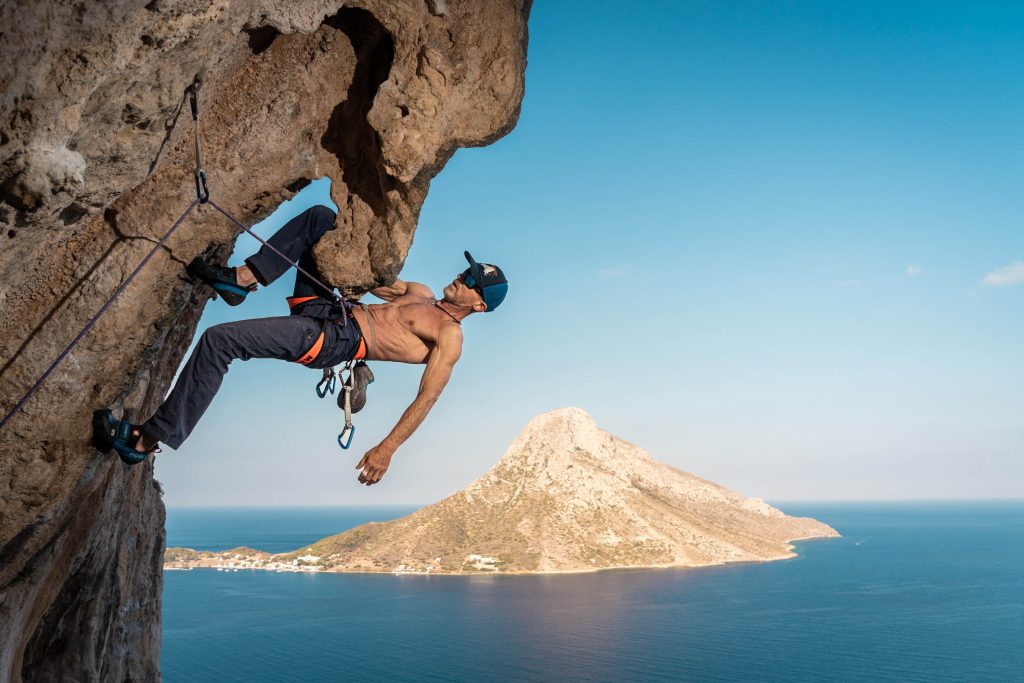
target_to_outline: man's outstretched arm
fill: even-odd
[[[392,456],[399,446],[406,441],[421,424],[449,381],[453,367],[461,355],[462,339],[462,328],[452,325],[442,329],[434,349],[429,356],[416,397],[384,440],[366,453],[356,466],[361,472],[358,479],[360,483],[371,485],[377,483],[388,469]]]

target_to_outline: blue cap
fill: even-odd
[[[477,262],[467,250],[464,254],[471,267],[467,270],[474,280],[474,286],[481,294],[487,307],[488,312],[492,311],[500,305],[505,298],[508,290],[508,281],[499,267],[492,264],[482,264]]]

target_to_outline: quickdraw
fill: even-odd
[[[344,394],[343,407],[344,405],[344,417],[345,421],[343,429],[337,438],[339,446],[343,449],[347,450],[350,446],[355,432],[355,427],[352,422],[351,395],[354,380],[352,366],[352,361],[347,361],[344,370],[349,375],[342,381],[342,390]]]
[[[202,205],[209,201],[210,195],[205,171],[203,167],[203,158],[201,144],[200,119],[197,98],[199,89],[202,83],[201,76],[197,75],[193,82],[188,89],[191,111],[194,122],[195,142],[195,167],[194,174],[197,199]]]
[[[338,378],[347,372],[347,376],[342,381],[342,387],[343,397],[339,396],[339,404],[343,406],[345,423],[337,438],[338,443],[341,448],[346,450],[350,447],[355,431],[355,427],[352,421],[351,394],[353,387],[353,361],[346,362],[342,372],[336,372],[334,368],[324,368],[322,377],[316,387],[317,396],[322,399],[329,393],[333,395],[336,390]]]

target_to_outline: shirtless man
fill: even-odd
[[[445,287],[439,301],[424,284],[400,281],[370,291],[387,303],[354,307],[343,313],[325,295],[317,281],[298,272],[294,295],[288,299],[291,316],[246,320],[214,326],[205,331],[165,401],[147,422],[136,424],[114,418],[109,410],[95,411],[93,423],[93,445],[105,452],[114,449],[127,464],[139,463],[161,443],[177,449],[189,435],[213,399],[232,359],[277,358],[317,368],[333,367],[347,360],[364,359],[426,365],[416,397],[388,435],[358,462],[359,482],[371,486],[382,479],[397,448],[418,428],[442,392],[461,353],[463,338],[461,321],[473,313],[492,311],[503,301],[508,287],[506,278],[498,266],[478,263],[465,251],[470,266]],[[239,305],[258,284],[269,285],[292,266],[265,246],[238,268],[214,267],[196,258],[187,269],[191,277],[209,283],[231,305]],[[320,281],[311,252],[317,240],[334,225],[335,213],[323,206],[315,206],[288,222],[267,242]]]

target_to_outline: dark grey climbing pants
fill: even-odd
[[[324,233],[334,225],[336,213],[324,206],[314,206],[292,219],[267,240],[269,244],[289,257],[293,263],[297,260],[300,267],[323,282],[311,252],[312,248]],[[244,260],[258,281],[265,286],[276,280],[290,269],[291,265],[271,250],[264,246],[255,254]],[[328,295],[315,282],[296,270],[296,280],[293,296],[318,296],[323,297]]]
[[[234,359],[271,358],[294,362],[313,346],[322,328],[326,337],[319,357],[307,366],[318,369],[336,365],[353,357],[359,346],[360,335],[357,325],[351,319],[344,325],[303,315],[291,315],[226,323],[208,328],[202,335],[165,401],[141,428],[149,436],[175,449],[185,441],[209,406],[220,387],[230,364]],[[293,261],[312,262],[309,252],[316,241],[333,224],[334,213],[324,207],[313,207],[285,224],[269,241]],[[268,284],[282,275],[289,267],[280,257],[264,249],[246,261],[258,267],[258,277],[263,284]],[[300,274],[296,284],[296,296],[315,295],[310,282]]]

